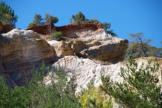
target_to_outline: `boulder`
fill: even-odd
[[[39,66],[43,61],[47,64],[51,64],[55,61],[56,57],[56,54],[52,47],[44,40],[43,40],[33,36],[35,35],[39,35],[30,30],[26,30],[14,29],[13,30],[7,33],[0,35],[0,75],[4,76],[10,87],[14,83],[17,85],[23,85],[27,83],[31,77],[32,71],[33,68]]]
[[[79,55],[82,50],[86,48],[86,46],[82,41],[78,40],[73,40],[63,41],[59,41],[51,40],[53,41],[48,41],[49,44],[53,46],[54,46],[54,50],[56,51],[57,56],[61,57],[62,56],[77,55]]]

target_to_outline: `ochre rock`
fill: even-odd
[[[70,33],[74,33],[75,31],[82,30],[86,30],[84,29],[91,30],[95,30],[93,31],[104,28],[102,26],[102,24],[98,23],[82,23],[80,24],[71,24],[59,27],[55,27],[56,32],[57,31],[60,31],[64,33],[66,35],[68,35]]]
[[[51,34],[49,33],[53,32],[54,27],[53,24],[46,24],[44,25],[36,26],[32,26],[28,28],[27,29],[27,30],[31,30],[40,34]]]
[[[74,39],[74,40],[63,41],[59,41],[51,40],[53,41],[48,41],[49,45],[50,43],[52,47],[53,46],[55,51],[56,51],[57,56],[61,56],[76,55],[80,55],[80,52],[88,46],[84,45],[86,44],[84,43],[80,40],[78,40]]]
[[[71,24],[59,27],[56,27],[52,25],[54,24],[49,24],[37,26],[33,26],[26,29],[29,30],[33,30],[33,31],[38,33],[41,34],[49,34],[55,31],[60,31],[64,34],[66,35],[66,34],[76,31],[86,29],[92,30],[96,30],[102,28],[103,28],[101,24],[89,23],[82,23],[80,24]]]
[[[31,77],[32,71],[33,68],[39,66],[43,61],[47,64],[51,64],[55,61],[56,57],[55,50],[54,52],[53,48],[44,40],[36,38],[33,36],[31,35],[36,35],[33,31],[29,30],[25,30],[13,29],[13,30],[5,34],[2,34],[2,36],[0,36],[0,74],[7,80],[5,81],[9,83],[9,87],[10,85],[11,87],[14,82],[17,85],[23,85],[28,82]]]

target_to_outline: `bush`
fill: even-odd
[[[30,99],[27,98],[29,98],[27,94],[27,91],[25,87],[15,87],[14,89],[10,89],[6,86],[4,81],[3,78],[0,78],[0,108],[16,108],[14,107],[19,108],[26,108],[26,106],[30,103]]]
[[[92,85],[94,84],[89,84],[88,89],[83,91],[82,92],[80,96],[79,97],[79,101],[81,104],[83,108],[111,108],[113,107],[112,104],[111,96],[109,99],[108,95],[106,95],[100,88],[96,88]]]
[[[0,16],[0,22],[2,22],[4,24],[10,24],[14,27],[18,17],[17,16],[16,14],[15,16],[14,10],[4,2],[2,2],[4,1],[0,2],[0,14],[1,18]]]
[[[58,22],[60,20],[55,16],[51,16],[53,15],[46,14],[44,20],[40,14],[35,14],[34,17],[33,21],[30,23],[29,22],[28,28],[34,26],[38,26],[46,24],[54,24]],[[48,28],[51,29],[51,27]]]
[[[63,35],[62,32],[58,31],[55,31],[55,32],[51,34],[51,39],[54,40],[60,40],[62,35]]]
[[[143,63],[139,68],[137,64],[134,59],[129,59],[129,63],[126,66],[126,68],[121,68],[120,76],[125,80],[122,83],[116,82],[111,81],[109,76],[104,77],[103,75],[102,77],[102,81],[103,85],[101,86],[104,91],[109,95],[114,97],[118,103],[122,105],[127,108],[161,108],[162,104],[162,99],[161,101],[162,95],[160,92],[161,87],[156,84],[159,82],[156,71],[157,72],[159,68],[159,64],[157,63],[156,63],[152,66],[151,62],[149,60],[148,65],[145,66]]]
[[[57,76],[59,76],[58,82],[57,83],[53,81],[52,82],[50,86],[46,86],[44,83],[43,79],[44,74],[50,71],[52,71],[53,70],[48,68],[43,64],[42,63],[40,70],[39,68],[39,72],[35,70],[34,71],[33,77],[31,81],[25,86],[19,87],[18,86],[12,89],[9,89],[5,84],[4,80],[1,77],[0,82],[0,108],[80,108],[80,104],[75,96],[74,91],[72,79],[66,84],[67,81],[65,75],[60,71],[56,72]],[[53,76],[51,76],[52,80],[53,78],[57,79]]]

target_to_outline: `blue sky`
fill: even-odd
[[[143,32],[146,39],[152,39],[151,45],[158,47],[161,47],[160,41],[162,41],[162,0],[3,0],[5,1],[14,9],[19,18],[18,17],[18,22],[16,23],[16,27],[19,28],[26,29],[27,25],[33,20],[33,16],[36,14],[40,14],[43,16],[47,13],[58,17],[59,21],[56,25],[58,26],[65,25],[69,23],[69,18],[73,15],[71,14],[75,14],[79,11],[83,12],[87,18],[91,19],[97,19],[102,22],[110,22],[112,26],[111,27],[117,35],[121,38],[127,38],[128,40],[128,34],[132,33]]]

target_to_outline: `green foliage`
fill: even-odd
[[[38,25],[42,25],[42,20],[43,20],[41,16],[42,15],[36,14],[35,14],[33,22],[33,24]]]
[[[52,16],[48,14],[46,14],[45,17],[46,23],[49,24],[53,24],[58,22],[58,18],[54,16]]]
[[[27,108],[25,107],[29,104],[30,100],[26,99],[29,98],[27,94],[27,89],[26,91],[25,87],[15,87],[14,89],[10,89],[6,86],[4,81],[3,78],[0,78],[0,108],[16,108],[14,107],[19,108]]]
[[[149,56],[162,57],[162,48],[157,48],[153,46],[147,45],[147,46],[149,50],[147,53],[148,53],[148,57]]]
[[[17,16],[16,14],[15,16],[14,10],[8,5],[4,2],[2,2],[4,1],[0,2],[0,22],[2,22],[4,24],[10,24],[14,27],[18,17]]]
[[[35,14],[33,22],[32,22],[27,26],[30,27],[37,25],[40,26],[38,25],[43,25],[44,24],[42,16],[39,14]]]
[[[113,36],[118,36],[112,31],[114,30],[109,30],[111,26],[111,24],[106,22],[104,23],[102,23],[102,25],[104,29],[107,33],[112,35]]]
[[[73,83],[73,79],[71,79],[67,84],[67,81],[64,73],[61,72],[63,71],[54,72],[54,70],[47,67],[46,67],[44,63],[42,63],[41,68],[40,66],[39,73],[37,70],[33,70],[34,73],[31,81],[25,86],[20,87],[16,87],[12,89],[8,88],[5,84],[4,80],[1,77],[0,82],[0,108],[80,108],[80,104],[75,96],[74,91],[75,87]],[[49,78],[52,80],[50,86],[46,86],[43,80],[44,79],[44,75],[50,71],[52,73]]]
[[[28,28],[36,25],[36,23],[35,25],[32,21],[30,24],[29,22]]]
[[[62,35],[63,35],[62,32],[58,31],[56,31],[51,34],[51,39],[54,40],[60,40]]]
[[[102,23],[102,25],[105,30],[105,31],[111,27],[111,24],[106,22],[104,23]]]
[[[110,97],[109,99],[107,95],[105,95],[105,94],[100,88],[96,88],[92,85],[94,84],[90,84],[86,90],[82,91],[81,95],[79,97],[79,101],[81,104],[83,108],[110,108],[114,107],[112,105],[112,101]]]
[[[78,12],[76,15],[72,15],[72,18],[71,19],[74,24],[77,24],[82,23],[86,21],[86,17],[85,16],[82,12]]]
[[[58,18],[54,16],[52,16],[48,14],[45,15],[45,19],[44,20],[40,14],[35,14],[34,19],[30,24],[29,22],[28,28],[34,26],[38,26],[46,24],[53,24],[58,22]]]
[[[143,52],[142,50],[141,52],[141,44],[133,42],[131,42],[128,44],[128,48],[125,56],[125,59],[129,59],[127,58],[131,57],[137,58],[141,57],[145,57],[144,53]],[[144,48],[147,49],[148,51],[148,48]],[[145,51],[146,51],[146,50],[145,49]]]
[[[101,87],[107,94],[114,97],[117,102],[125,107],[130,108],[161,108],[162,102],[161,97],[162,99],[162,94],[160,94],[160,90],[162,88],[156,84],[159,82],[157,74],[157,72],[159,68],[159,64],[157,63],[153,64],[149,61],[147,65],[142,64],[141,66],[138,66],[134,59],[129,59],[129,63],[126,66],[126,68],[121,68],[120,76],[122,77],[124,81],[122,83],[118,82],[113,82],[110,78],[109,76],[104,77],[103,75],[102,77],[102,81],[103,85]]]
[[[152,41],[148,39],[144,39],[143,37],[143,33],[139,32],[140,33],[132,34],[128,35],[132,38],[133,38],[133,42],[130,42],[128,47],[127,52],[125,56],[125,59],[128,59],[130,57],[138,58],[139,57],[146,57],[151,56],[162,57],[162,52],[161,54],[162,48],[158,48],[150,46],[149,43]]]
[[[42,23],[42,18],[40,14],[35,14],[34,19],[30,24],[29,22],[28,28],[36,25],[41,25]]]
[[[84,22],[96,24],[101,23],[96,19],[88,19]]]

